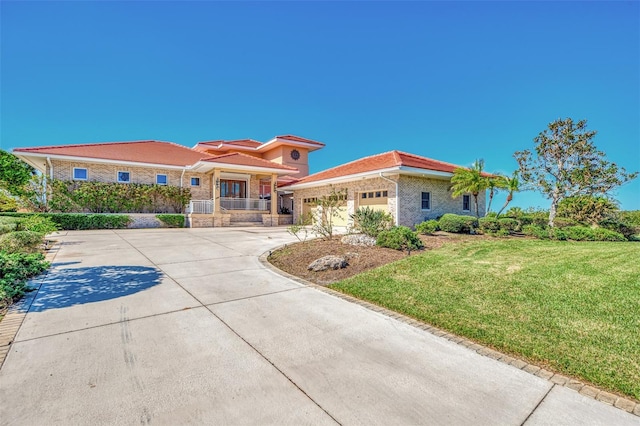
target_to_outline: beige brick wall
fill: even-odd
[[[462,197],[452,198],[449,188],[450,184],[449,180],[441,180],[409,176],[392,175],[387,177],[398,182],[398,188],[400,203],[398,224],[411,227],[427,219],[434,219],[447,213],[474,215],[475,211],[472,196],[470,205],[471,211],[462,211],[463,205]],[[333,187],[337,191],[343,188],[347,189],[347,213],[352,215],[358,207],[359,192],[382,190],[388,191],[387,210],[394,217],[396,212],[396,201],[395,184],[381,178],[372,178],[331,186],[295,190],[293,195],[294,203],[293,220],[297,221],[303,210],[303,199],[328,195]],[[421,192],[431,192],[431,209],[424,212],[421,208]],[[479,199],[479,208],[481,215],[484,215],[485,205],[485,194],[480,194]]]
[[[372,178],[329,186],[329,185],[316,188],[297,190],[293,193],[294,202],[293,221],[297,221],[302,212],[303,204],[303,199],[308,198],[325,196],[330,194],[333,188],[337,191],[347,188],[347,214],[352,215],[358,207],[358,203],[357,199],[360,192],[369,191],[384,190],[388,191],[388,210],[392,215],[395,210],[395,184],[380,178]]]
[[[140,167],[122,166],[105,164],[52,160],[54,178],[60,180],[73,180],[73,169],[77,167],[80,168],[86,168],[88,173],[88,181],[109,182],[117,182],[117,171],[126,171],[130,173],[131,183],[150,184],[156,184],[156,174],[163,174],[167,175],[167,185],[180,186],[182,170],[167,169],[152,167]],[[183,187],[190,188],[192,199],[211,199],[212,194],[211,183],[212,182],[211,175],[207,175],[200,173],[191,173],[187,172],[182,179]],[[200,187],[193,187],[190,185],[191,177],[200,177]]]
[[[451,213],[463,215],[475,215],[474,201],[472,195],[470,201],[470,211],[463,211],[463,200],[462,196],[453,199],[449,190],[450,184],[450,180],[441,180],[410,176],[401,176],[399,182],[400,204],[401,206],[399,218],[399,224],[406,226],[413,226],[427,219],[434,219],[447,213]],[[421,210],[421,192],[430,192],[431,207],[430,210]],[[484,215],[485,205],[485,195],[480,193],[479,200],[479,209],[481,216]]]

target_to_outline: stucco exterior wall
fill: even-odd
[[[130,173],[130,179],[131,183],[147,184],[156,184],[156,174],[163,174],[167,175],[167,185],[180,186],[182,170],[167,169],[152,167],[137,167],[96,163],[64,161],[56,160],[52,160],[53,172],[54,179],[71,181],[73,178],[73,168],[87,168],[87,181],[108,182],[117,182],[117,171],[126,171]],[[186,172],[182,180],[182,186],[191,190],[192,199],[211,199],[211,175],[199,173],[192,173]],[[200,177],[200,187],[193,187],[190,185],[191,177]],[[50,172],[47,165],[47,176]]]

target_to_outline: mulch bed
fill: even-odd
[[[340,243],[340,236],[328,241],[317,239],[299,243],[290,244],[279,250],[273,252],[267,259],[276,267],[288,273],[320,285],[327,285],[366,271],[406,257],[407,253],[391,249],[374,246],[357,246]],[[343,269],[314,272],[307,269],[310,263],[326,255],[333,255],[346,257],[349,266]],[[430,236],[420,236],[425,246],[423,250],[412,252],[411,255],[442,246],[447,241],[455,240],[459,237],[447,234]]]

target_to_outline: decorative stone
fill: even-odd
[[[346,244],[358,246],[376,246],[376,239],[367,235],[363,234],[350,234],[342,237],[341,239],[341,243]]]
[[[345,268],[348,264],[345,258],[337,256],[332,255],[328,255],[318,259],[314,261],[308,266],[308,270],[316,272],[331,269],[335,270]]]

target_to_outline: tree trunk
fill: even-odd
[[[491,211],[492,200],[493,200],[494,195],[494,191],[495,190],[491,189],[489,195],[489,201],[486,211],[487,209],[487,213]]]
[[[549,219],[548,223],[549,227],[554,227],[554,220],[556,216],[557,210],[557,206],[559,202],[559,194],[557,190],[554,190],[554,192],[552,195],[552,200],[550,209],[549,214]]]
[[[508,205],[512,199],[512,193],[509,193],[506,199],[506,201],[504,205],[502,207],[498,212],[496,217],[499,217],[502,212]]]
[[[473,194],[475,203],[476,217],[479,218],[479,213],[478,198],[478,194]]]

